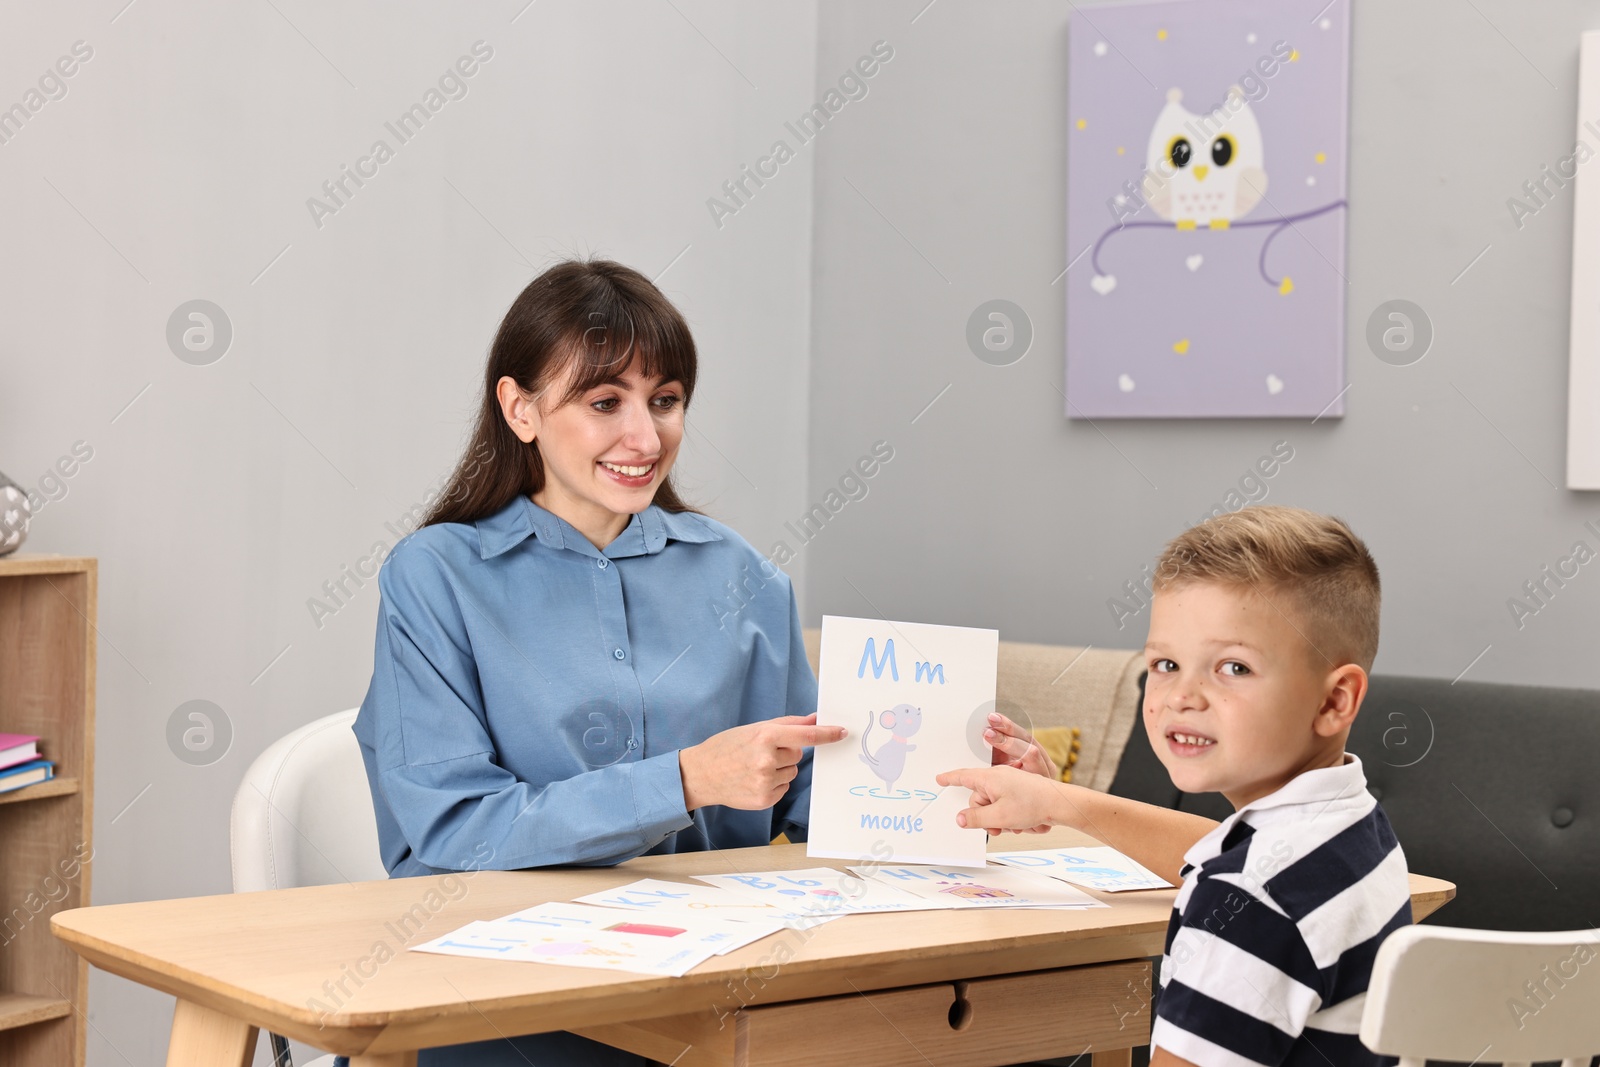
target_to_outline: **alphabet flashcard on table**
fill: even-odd
[[[810,869],[718,875],[695,875],[697,879],[732,892],[806,914],[819,913],[832,915],[883,912],[935,910],[947,905],[908,894],[886,883],[874,882],[831,868]]]
[[[784,929],[781,922],[736,922],[697,915],[689,911],[647,916],[632,914],[624,909],[595,906],[590,904],[550,902],[531,907],[493,921],[519,931],[562,929],[602,930],[625,934],[689,938],[721,956]]]
[[[1108,906],[1057,880],[1027,871],[999,866],[969,867],[915,866],[851,866],[851,870],[867,878],[925,899],[943,902],[942,906],[955,908],[988,907],[1074,909]]]
[[[967,790],[940,787],[934,779],[945,770],[990,765],[990,748],[982,738],[988,712],[994,710],[998,637],[997,630],[829,616],[823,617],[819,661],[818,724],[846,726],[846,740],[814,749],[807,856],[974,866],[985,863],[986,832],[957,825],[955,817],[967,804]]]
[[[430,953],[595,968],[679,977],[716,954],[716,950],[684,936],[573,929],[553,929],[543,932],[494,921],[474,921],[448,934],[410,949]]]
[[[575,898],[577,903],[666,915],[683,914],[748,923],[772,923],[792,928],[809,927],[820,921],[818,917],[799,915],[788,907],[738,894],[711,885],[683,883],[654,879],[643,879],[617,888]]]
[[[1127,856],[1108,846],[1087,846],[1082,847],[1028,851],[991,855],[990,860],[1016,868],[1028,870],[1098,891],[1113,892],[1150,889],[1171,888],[1171,884]]]

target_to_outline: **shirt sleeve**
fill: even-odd
[[[795,594],[791,585],[789,592],[789,632],[784,699],[785,715],[806,716],[818,711],[818,682],[807,657]],[[773,808],[772,837],[782,833],[795,843],[807,841],[810,808],[813,750],[808,748],[804,752],[789,789]]]
[[[1184,909],[1181,923],[1162,962],[1161,992],[1151,1036],[1151,1048],[1161,1047],[1189,1061],[1214,1067],[1273,1067],[1282,1064],[1321,1002],[1318,968],[1296,924],[1276,908],[1222,877],[1201,875]]]
[[[359,722],[376,754],[377,778],[371,785],[385,802],[415,859],[434,869],[517,869],[558,864],[609,865],[640,855],[672,833],[692,824],[684,802],[677,751],[585,771],[566,780],[538,783],[521,780],[498,763],[485,712],[474,653],[456,592],[444,563],[417,545],[409,552],[396,551],[379,573],[380,603],[373,684]]]

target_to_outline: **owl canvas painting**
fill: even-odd
[[[1067,417],[1339,417],[1344,412],[1345,255],[1349,0],[1167,0],[1074,9],[1069,32],[1066,336]]]

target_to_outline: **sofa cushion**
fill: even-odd
[[[1443,680],[1375,675],[1347,745],[1363,762],[1369,785],[1390,819],[1412,871],[1455,882],[1458,896],[1429,920],[1441,925],[1514,930],[1566,930],[1600,928],[1600,777],[1594,762],[1600,747],[1600,691]],[[1180,794],[1172,785],[1140,724],[1135,724],[1110,789],[1112,793],[1220,819],[1232,811],[1220,794]]]

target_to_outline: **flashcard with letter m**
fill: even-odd
[[[954,816],[967,805],[968,790],[940,787],[934,779],[943,771],[990,764],[990,749],[982,737],[988,714],[995,707],[998,630],[824,616],[820,641],[818,724],[845,726],[845,739],[815,748],[807,856],[883,863],[982,866],[985,862],[986,832],[959,827]]]

